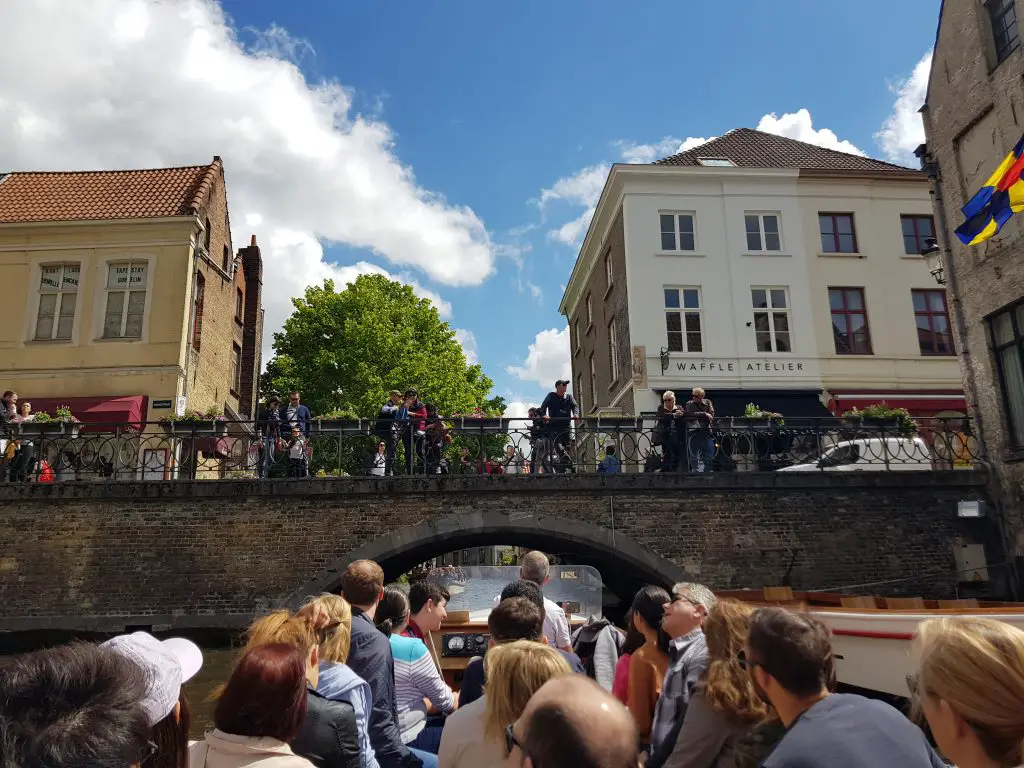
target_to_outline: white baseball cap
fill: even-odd
[[[131,634],[118,636],[103,643],[101,647],[108,648],[132,660],[146,672],[148,679],[148,687],[142,705],[151,726],[155,725],[173,712],[179,697],[181,686],[190,679],[201,669],[203,661],[202,653],[198,646],[185,638],[171,638],[161,641],[146,632],[136,632]]]

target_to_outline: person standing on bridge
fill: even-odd
[[[545,424],[546,449],[554,458],[554,463],[544,467],[544,471],[568,471],[565,463],[569,455],[568,448],[571,426],[571,419],[579,419],[580,413],[579,406],[567,391],[568,381],[559,379],[555,383],[555,390],[547,394],[537,412],[539,417],[543,419]],[[545,455],[544,462],[549,462]]]
[[[311,414],[307,406],[301,404],[298,391],[292,391],[289,396],[289,402],[281,407],[280,412],[281,421],[285,428],[287,434],[291,433],[293,427],[298,427],[302,435],[307,439],[311,437]]]
[[[342,577],[342,594],[352,607],[351,645],[348,660],[349,667],[369,684],[372,697],[372,708],[370,716],[370,739],[377,761],[382,768],[418,768],[436,765],[436,756],[412,750],[402,743],[398,729],[393,657],[389,639],[376,628],[374,621],[377,607],[384,594],[384,572],[377,563],[369,560],[359,560],[350,564]]]
[[[544,601],[544,616],[543,633],[549,644],[553,647],[566,652],[572,652],[568,621],[562,607],[545,596]],[[550,579],[550,563],[545,553],[538,551],[532,551],[523,556],[520,571],[520,578],[533,583],[542,590]],[[493,606],[497,606],[500,601],[500,596],[494,598]]]
[[[394,465],[399,431],[402,425],[395,423],[403,406],[403,396],[401,391],[392,389],[389,394],[389,398],[380,409],[374,432],[383,440],[385,447],[385,459],[384,474],[391,477],[394,473]]]

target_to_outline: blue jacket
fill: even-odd
[[[355,714],[360,742],[361,762],[362,768],[379,768],[369,737],[369,719],[372,703],[372,695],[369,685],[345,664],[332,662],[321,662],[319,670],[320,674],[317,692],[325,698],[336,701],[345,701],[352,705]]]
[[[306,405],[300,404],[295,415],[296,420],[303,435],[308,438],[311,434],[311,413]],[[279,412],[283,429],[286,435],[290,435],[291,429],[287,414],[288,405],[282,405]]]
[[[352,671],[368,683],[371,693],[372,706],[369,721],[369,736],[378,764],[383,768],[402,768],[422,765],[421,761],[413,755],[401,740],[397,724],[397,712],[394,683],[394,662],[389,640],[360,609],[353,608],[351,643],[348,664]]]

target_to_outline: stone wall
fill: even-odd
[[[389,564],[390,573],[447,551],[488,541],[565,551],[574,549],[597,557],[604,571],[630,570],[649,582],[697,578],[717,588],[761,587],[789,581],[795,589],[822,589],[900,579],[867,592],[949,597],[957,586],[952,546],[959,540],[985,544],[990,566],[1002,561],[991,521],[958,519],[957,501],[984,497],[984,476],[970,471],[943,473],[824,473],[812,475],[722,474],[704,477],[660,475],[414,478],[386,480],[304,481],[263,484],[241,481],[0,486],[0,631],[43,628],[118,629],[127,625],[217,626],[244,623],[252,614],[321,589],[337,587],[341,570],[355,557],[372,557]]]

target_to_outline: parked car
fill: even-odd
[[[840,471],[927,471],[933,468],[931,453],[927,444],[919,437],[873,437],[842,441],[824,451],[815,463],[796,464],[778,469],[779,472]]]

